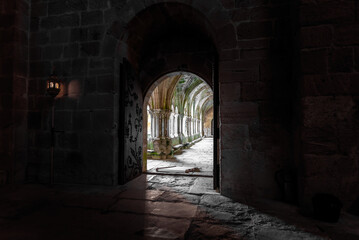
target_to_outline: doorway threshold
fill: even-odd
[[[156,172],[144,171],[143,174],[156,175],[174,176],[178,176],[193,177],[200,177],[213,178],[213,175],[197,174],[193,174],[177,173],[172,173],[160,172]]]

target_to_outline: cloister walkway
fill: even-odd
[[[147,172],[151,173],[168,174],[179,174],[194,175],[209,176],[213,176],[213,138],[204,138],[191,147],[187,149],[183,149],[181,154],[177,155],[174,155],[174,159],[162,160],[147,160]],[[185,170],[194,168],[198,168],[201,172],[193,172],[185,173]]]

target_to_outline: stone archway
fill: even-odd
[[[176,159],[173,152],[181,153],[183,149],[193,145],[204,137],[203,130],[204,121],[207,115],[210,111],[213,118],[213,93],[212,89],[203,79],[196,75],[188,72],[174,72],[165,75],[153,83],[145,95],[143,103],[143,171],[151,170],[146,165],[148,159],[153,159],[163,160]],[[197,165],[204,167],[203,172],[199,175],[213,176],[213,160],[213,155],[203,155],[203,162],[197,162]],[[185,165],[178,162],[177,165],[186,166],[193,166],[190,164],[195,164],[195,161],[188,161]],[[156,161],[161,166],[167,165],[165,161]],[[178,174],[182,170],[171,169]],[[148,129],[149,118],[150,116],[151,128]],[[207,167],[209,161],[212,167]],[[151,160],[151,167],[155,161]],[[149,132],[151,133],[149,138]]]
[[[204,14],[193,7],[186,4],[178,3],[169,3],[163,4],[159,3],[148,7],[142,11],[138,12],[136,17],[129,22],[126,27],[127,31],[123,32],[120,37],[119,48],[120,62],[122,58],[127,59],[132,69],[136,74],[135,78],[142,91],[141,98],[145,98],[145,93],[147,93],[151,87],[155,87],[156,83],[152,85],[154,81],[171,72],[184,71],[192,72],[208,82],[207,83],[214,89],[214,105],[218,106],[218,54],[216,48],[214,32],[213,28]],[[219,160],[215,161],[215,187],[219,187]],[[218,147],[215,147],[215,155],[214,159],[217,159],[217,151]],[[214,106],[214,113],[218,115],[218,109]],[[126,155],[121,161],[129,159]],[[141,108],[145,112],[146,108]],[[126,124],[126,119],[122,124]],[[143,138],[145,133],[142,131]],[[214,144],[218,144],[217,140]]]

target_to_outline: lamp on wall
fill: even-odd
[[[54,73],[50,75],[47,81],[46,90],[47,94],[53,97],[56,97],[60,91],[61,89],[61,83],[57,76]]]
[[[54,183],[54,153],[55,137],[54,116],[54,102],[52,103],[51,120],[51,139],[50,160],[50,180],[49,178],[50,185]],[[55,98],[59,93],[61,89],[61,83],[56,74],[52,73],[49,77],[46,84],[46,93],[53,98]]]

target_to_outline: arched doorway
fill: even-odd
[[[133,121],[143,120],[143,113],[147,114],[147,106],[143,108],[143,100],[147,92],[159,84],[157,80],[169,73],[180,72],[191,72],[201,77],[213,90],[213,112],[215,124],[218,129],[218,56],[211,24],[202,13],[188,5],[175,3],[154,4],[138,13],[134,19],[128,23],[126,33],[122,34],[119,49],[121,51],[120,62],[124,63],[120,69],[121,89],[120,94],[125,95],[126,101],[120,103],[120,114],[123,118],[120,122],[125,139],[120,139],[120,152],[119,169],[119,182],[125,182],[139,175],[143,169],[142,162],[139,158],[143,159],[145,150],[141,147],[142,155],[139,154],[139,141],[147,137],[143,124],[135,126]],[[213,162],[214,187],[219,188],[219,163],[217,151],[218,139],[218,131],[215,130]],[[140,130],[142,137],[138,137],[134,129]],[[135,109],[140,109],[142,113],[141,117]],[[126,131],[131,124],[132,132]]]
[[[213,176],[213,147],[214,143],[207,126],[213,119],[213,93],[212,89],[203,79],[196,75],[188,72],[174,72],[165,75],[156,81],[146,94],[143,103],[143,171],[149,173],[164,174]]]

